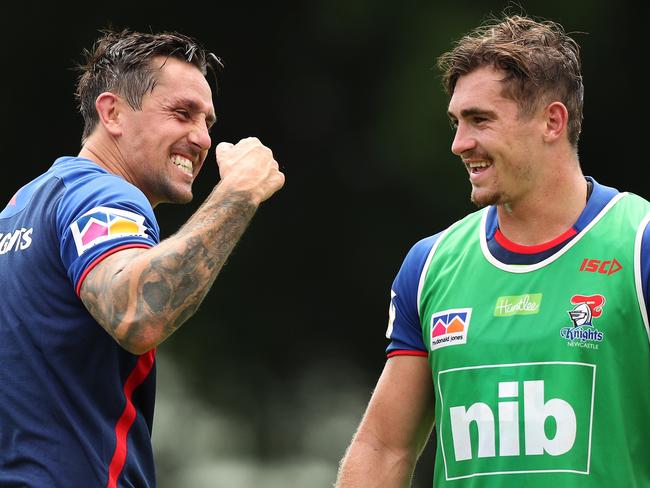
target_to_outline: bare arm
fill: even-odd
[[[336,484],[336,488],[393,488],[410,486],[411,480],[417,459],[428,441],[434,422],[434,401],[431,371],[426,358],[410,356],[396,356],[388,360],[362,420],[342,461]]]
[[[102,261],[88,274],[82,285],[80,295],[83,302],[95,319],[126,349],[136,354],[144,353],[161,343],[195,312],[211,287],[216,277],[262,201],[269,197],[283,185],[284,178],[270,152],[256,139],[246,139],[235,145],[218,146],[217,153],[222,179],[200,208],[177,233],[150,249],[129,249],[115,253]]]

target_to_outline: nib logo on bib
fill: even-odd
[[[74,239],[78,254],[80,255],[92,246],[105,241],[126,236],[136,236],[147,237],[146,228],[144,225],[144,216],[128,211],[106,207],[97,207],[87,212],[74,222],[70,226]]]
[[[453,309],[434,313],[431,318],[431,328],[430,347],[431,351],[441,347],[466,343],[467,335],[467,331],[469,327],[472,308],[464,308],[462,309]]]

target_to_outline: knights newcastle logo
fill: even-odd
[[[563,327],[560,331],[560,336],[567,340],[567,344],[572,347],[580,347],[594,349],[598,349],[598,344],[604,340],[604,332],[597,329],[594,325],[594,319],[601,317],[605,303],[605,296],[598,294],[594,295],[573,295],[570,300],[574,307],[568,311],[569,318],[572,322],[572,326]]]

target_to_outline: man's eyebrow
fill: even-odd
[[[490,118],[497,118],[497,113],[491,110],[483,109],[476,107],[472,107],[461,110],[460,115],[462,118],[466,118],[476,116],[480,116]],[[455,119],[457,117],[450,111],[448,111],[448,116]]]

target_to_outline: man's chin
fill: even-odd
[[[478,208],[482,208],[491,205],[495,205],[499,203],[499,195],[496,193],[490,193],[474,189],[473,189],[470,196],[471,202],[477,206]]]
[[[193,195],[191,192],[188,194],[179,196],[173,203],[180,204],[185,204],[190,203],[193,199]]]
[[[190,203],[193,199],[193,195],[191,191],[187,192],[178,192],[173,194],[167,195],[168,196],[159,203],[181,204],[185,204]]]

